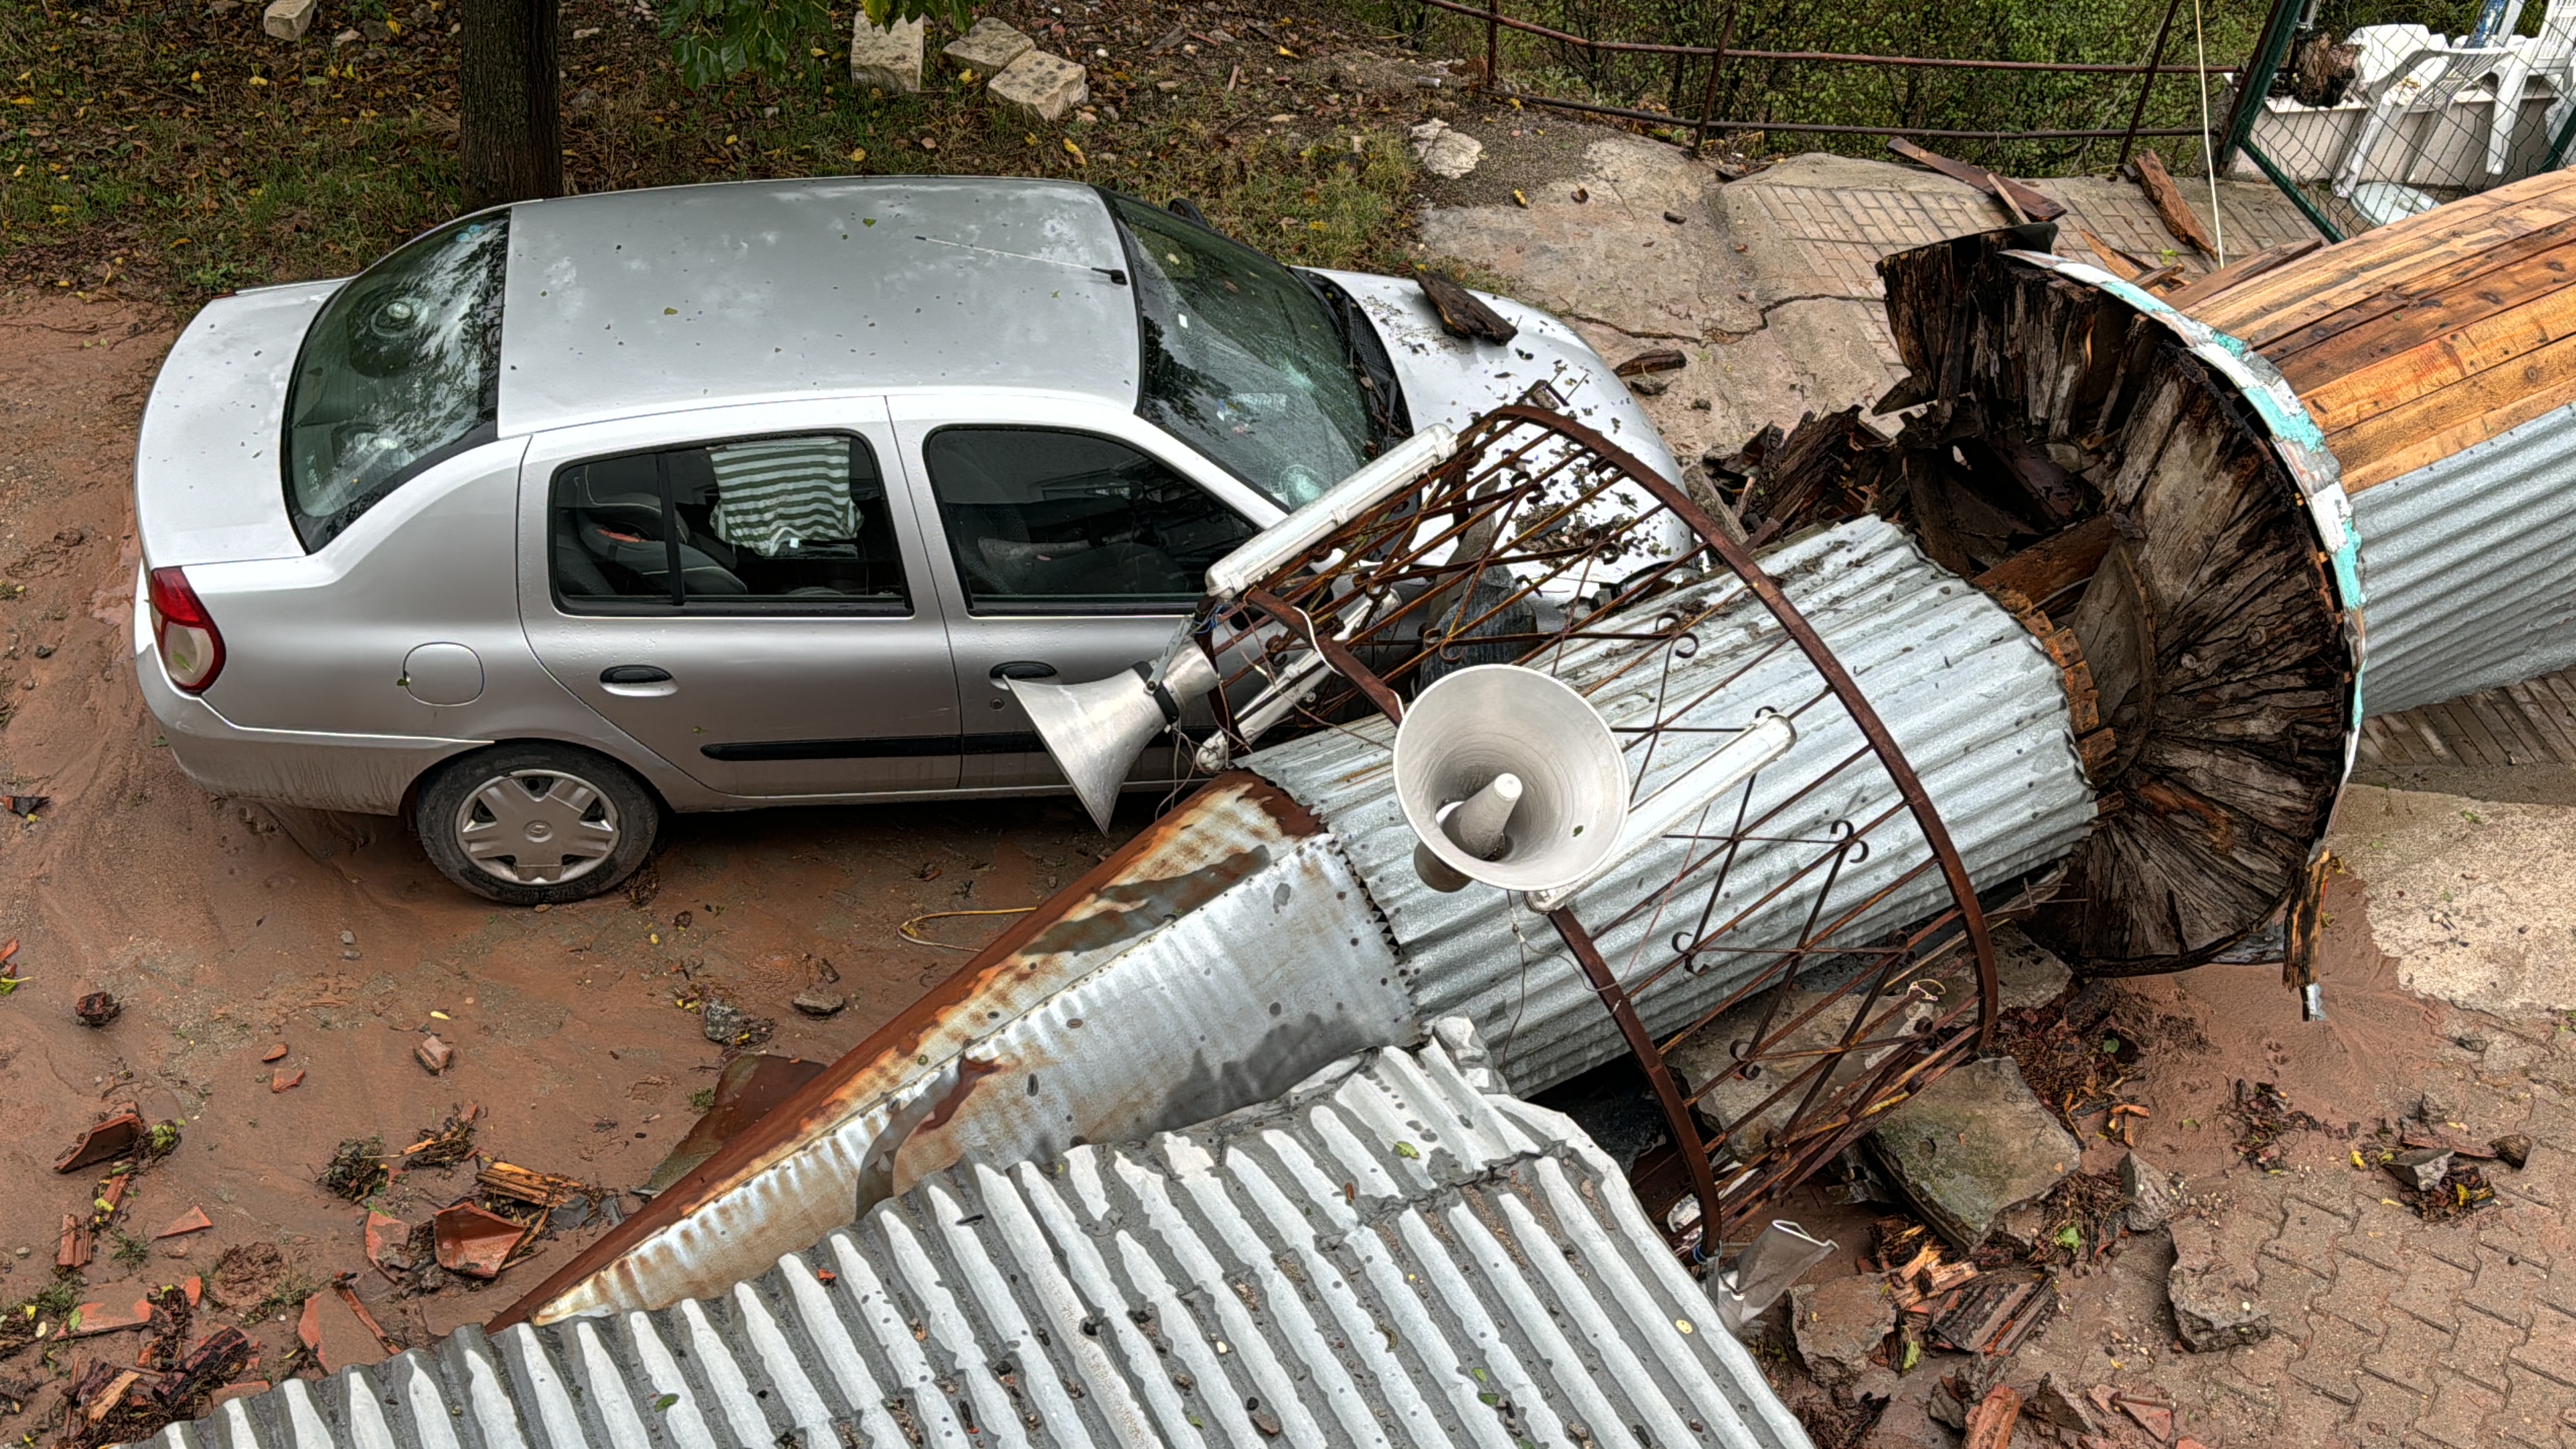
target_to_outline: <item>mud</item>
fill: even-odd
[[[558,1233],[489,1288],[394,1303],[363,1257],[363,1208],[335,1198],[314,1181],[343,1139],[377,1137],[398,1150],[469,1102],[486,1109],[476,1140],[487,1156],[618,1188],[640,1184],[696,1117],[691,1095],[714,1086],[724,1056],[685,1007],[712,992],[778,1027],[762,1050],[826,1061],[854,1045],[968,956],[899,939],[897,924],[926,912],[1032,905],[1112,847],[1067,801],[775,811],[679,819],[650,868],[656,887],[544,912],[492,907],[447,886],[396,821],[284,811],[209,796],[175,769],[138,697],[128,650],[135,553],[130,492],[133,427],[173,328],[170,320],[65,298],[0,303],[0,394],[13,444],[0,466],[0,638],[0,792],[51,797],[33,819],[0,817],[0,939],[16,937],[18,986],[0,997],[0,1183],[0,1305],[46,1288],[61,1216],[85,1211],[97,1172],[56,1175],[50,1165],[114,1102],[184,1124],[178,1150],[142,1171],[115,1226],[135,1238],[201,1204],[214,1229],[128,1251],[103,1232],[82,1298],[121,1282],[208,1272],[228,1247],[273,1245],[284,1264],[231,1312],[348,1270],[390,1334],[411,1342],[490,1315],[565,1259],[597,1228]],[[473,1163],[401,1176],[379,1207],[414,1224],[473,1189]],[[992,915],[927,922],[922,935],[971,948],[1012,921]],[[835,975],[850,1009],[818,1021],[790,1009],[793,996]],[[74,1021],[73,1001],[102,989],[124,1001],[122,1016],[100,1031]],[[432,1030],[458,1049],[445,1076],[426,1074],[413,1049]],[[258,1324],[266,1373],[294,1337],[282,1310]],[[1121,817],[1120,839],[1149,815],[1140,800]]]

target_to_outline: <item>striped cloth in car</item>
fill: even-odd
[[[860,527],[849,484],[850,443],[844,438],[827,437],[770,439],[714,446],[708,452],[718,486],[718,501],[711,521],[717,536],[729,544],[771,557],[809,542],[852,540]]]

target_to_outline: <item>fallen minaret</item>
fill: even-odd
[[[1149,737],[1197,725],[1214,779],[498,1320],[549,1322],[714,1294],[933,1173],[1136,1139],[1262,1100],[1349,1051],[1414,1043],[1443,1015],[1470,1016],[1517,1090],[1535,1091],[1625,1053],[1654,1085],[1674,1140],[1652,1208],[1685,1254],[1741,1240],[1765,1201],[1861,1136],[1872,1114],[1978,1050],[1997,1016],[1990,926],[2015,917],[2085,972],[2169,971],[2201,963],[2313,899],[2312,863],[2349,761],[2360,707],[2357,552],[2331,454],[2279,376],[2189,319],[1997,235],[1931,248],[1973,286],[1921,293],[1899,320],[1923,408],[1918,446],[1861,448],[1810,431],[1762,469],[1756,488],[1811,487],[1806,517],[1748,543],[1614,445],[1541,406],[1502,409],[1459,438],[1409,442],[1211,570],[1209,598],[1165,660],[1072,693],[1031,696],[1032,711],[1085,796],[1105,800]],[[1593,736],[1518,708],[1422,711],[1438,728],[1400,724],[1431,689],[1500,666],[1524,703],[1570,690],[1615,762],[1604,790]],[[1502,773],[1524,787],[1508,818],[1531,838],[1422,864],[1450,812],[1503,798]],[[1405,808],[1407,750],[1436,790],[1430,826]]]

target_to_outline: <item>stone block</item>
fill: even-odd
[[[1816,1284],[1801,1284],[1790,1289],[1792,1331],[1797,1348],[1812,1375],[1825,1384],[1851,1383],[1870,1367],[1871,1355],[1894,1327],[1896,1311],[1883,1276],[1867,1274]]]
[[[318,0],[272,0],[263,13],[263,27],[268,35],[282,40],[298,41],[309,31],[318,10]]]
[[[2176,1175],[2144,1159],[2133,1150],[2123,1157],[2119,1170],[2124,1190],[2127,1195],[2126,1224],[2132,1233],[2145,1233],[2163,1226],[2173,1215],[2180,1203]]]
[[[875,27],[862,12],[854,19],[850,55],[850,74],[854,85],[874,87],[890,93],[916,94],[921,88],[924,59],[924,22],[918,18],[900,21],[888,28]]]
[[[1414,126],[1410,133],[1412,150],[1426,171],[1441,179],[1458,179],[1472,172],[1481,159],[1482,143],[1473,137],[1453,129],[1444,121],[1435,118]]]
[[[987,86],[992,97],[1023,109],[1042,122],[1057,122],[1073,107],[1089,99],[1085,69],[1077,63],[1049,53],[1032,50],[1014,59]]]
[[[943,47],[943,53],[962,66],[988,76],[996,75],[1015,61],[1034,50],[1034,43],[1028,37],[1002,21],[988,17],[977,20],[967,34]]]
[[[1963,1249],[1978,1245],[2006,1208],[2044,1195],[2078,1165],[2081,1149],[2069,1133],[2030,1091],[2012,1059],[1995,1056],[1956,1068],[1889,1113],[1868,1140],[1892,1180],[1938,1230]]]
[[[1993,930],[1992,941],[1996,960],[2001,1006],[2005,1009],[2036,1008],[2051,1003],[2063,995],[2071,981],[2071,971],[2061,959],[2035,941],[2017,926],[2008,924]]]
[[[2167,1292],[2179,1335],[2191,1352],[2208,1352],[2260,1342],[2273,1331],[2269,1308],[2253,1294],[2249,1275],[2220,1260],[2211,1226],[2203,1219],[2183,1216],[2170,1223],[2177,1258],[2168,1274]]]

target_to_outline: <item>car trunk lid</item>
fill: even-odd
[[[303,336],[314,315],[342,283],[330,281],[264,288],[218,299],[199,312],[173,347],[155,380],[137,441],[136,500],[139,536],[145,559],[155,567],[299,556],[305,552],[287,516],[280,458],[286,388]]]

